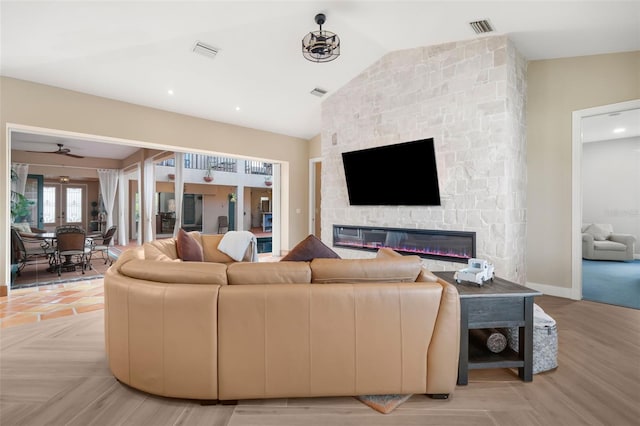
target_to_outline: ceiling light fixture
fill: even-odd
[[[335,60],[340,54],[340,39],[335,33],[323,30],[322,27],[326,20],[326,16],[322,13],[315,15],[315,21],[319,26],[319,31],[313,31],[307,34],[302,40],[302,52],[304,57],[308,60],[314,62],[327,62]]]
[[[621,128],[615,128],[613,131],[613,133],[622,133],[626,131],[626,128],[625,128],[619,127]]]
[[[70,179],[69,176],[60,176],[59,181],[61,183],[66,184],[64,183],[69,183]]]

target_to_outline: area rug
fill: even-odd
[[[636,309],[640,309],[640,260],[627,262],[583,260],[582,265],[582,285],[583,299],[598,302],[627,307]]]
[[[395,394],[391,394],[387,395],[368,395],[356,396],[355,398],[377,411],[384,414],[390,413],[399,406],[410,398],[412,394],[403,395]]]
[[[113,246],[108,248],[108,255],[110,259],[114,262],[117,261],[117,260],[123,251],[121,248],[115,247],[114,248]]]

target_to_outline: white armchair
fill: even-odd
[[[636,237],[629,234],[617,234],[613,232],[613,228],[611,224],[584,224],[582,227],[582,250],[584,259],[593,260],[611,260],[620,261],[633,260]]]

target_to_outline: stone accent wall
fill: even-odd
[[[506,36],[494,36],[389,53],[327,99],[322,104],[322,240],[332,242],[332,224],[378,226],[473,231],[477,232],[477,256],[495,263],[497,275],[521,283],[525,282],[525,249],[526,193],[525,128],[526,62]],[[341,156],[341,152],[410,141],[434,137],[442,205],[434,207],[384,206],[361,207],[349,205]],[[371,165],[371,184],[384,189],[384,165]],[[464,264],[424,260],[432,270],[460,269]],[[335,249],[343,258],[367,257],[365,252],[343,249]],[[420,182],[406,182],[419,190]]]

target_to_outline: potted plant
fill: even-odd
[[[269,175],[264,178],[265,184],[267,186],[272,186],[272,176]]]
[[[11,208],[11,216],[14,223],[24,222],[28,222],[31,211],[31,207],[35,202],[26,198],[23,194],[16,193],[12,193]]]
[[[213,181],[212,170],[213,166],[210,161],[210,163],[208,165],[206,174],[204,177],[204,181],[207,182],[211,182]]]
[[[24,221],[28,221],[31,211],[31,206],[36,203],[28,199],[24,195],[12,190],[11,193],[11,202],[10,211],[12,222],[17,223]],[[19,178],[15,170],[11,169],[11,180],[15,181]]]

